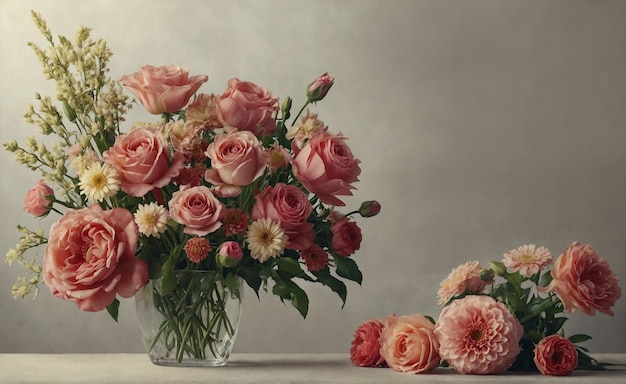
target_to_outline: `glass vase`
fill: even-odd
[[[237,334],[242,306],[242,278],[236,278],[234,282],[227,284],[213,271],[183,271],[175,273],[177,283],[163,289],[161,279],[151,280],[136,294],[135,299],[137,315],[143,341],[151,361],[156,365],[171,366],[222,366],[227,363]]]

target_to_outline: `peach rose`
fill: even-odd
[[[217,193],[223,197],[233,197],[239,195],[242,186],[247,186],[262,175],[266,166],[263,149],[257,138],[250,131],[234,131],[228,134],[217,134],[214,140],[208,147],[205,153],[211,160],[211,168],[205,172],[205,179],[210,183],[216,185]]]
[[[437,367],[440,362],[440,357],[438,352],[439,344],[435,336],[434,331],[435,325],[422,315],[418,314],[406,316],[398,316],[385,327],[380,337],[380,353],[389,367],[397,371],[409,373],[425,373]]]
[[[172,178],[177,176],[184,165],[183,154],[176,152],[172,158],[163,135],[153,127],[138,127],[125,134],[116,137],[114,145],[103,153],[104,160],[112,166],[119,174],[122,190],[132,196],[141,197],[155,188],[161,188],[168,184]]]
[[[335,195],[351,195],[354,188],[350,183],[357,182],[361,171],[359,165],[360,161],[354,158],[343,137],[326,132],[316,132],[292,161],[294,175],[298,178],[309,192],[316,194],[323,203],[338,206],[346,205]]]
[[[228,81],[228,87],[219,98],[217,105],[217,116],[224,126],[227,132],[232,130],[249,131],[259,136],[265,136],[270,134],[276,130],[276,123],[272,115],[278,110],[278,98],[268,90],[253,83],[233,78]]]
[[[177,65],[172,65],[156,67],[149,65],[141,67],[140,71],[128,75],[122,76],[118,81],[136,96],[149,113],[156,114],[179,111],[185,107],[192,96],[209,77],[204,75],[189,76],[188,69]]]
[[[346,220],[341,220],[336,222],[331,226],[332,238],[332,245],[333,251],[341,256],[345,257],[349,256],[359,249],[362,239],[362,235],[361,230],[355,222]]]
[[[27,191],[24,201],[23,211],[34,216],[41,216],[47,214],[52,207],[52,201],[45,196],[54,196],[54,190],[43,181],[39,180],[32,188]]]
[[[573,343],[568,339],[556,334],[544,338],[537,345],[534,352],[534,361],[536,366],[541,373],[545,375],[560,376],[568,375],[575,370],[578,364],[578,353]]]
[[[618,285],[618,279],[611,269],[608,263],[603,259],[587,244],[582,244],[576,241],[566,248],[557,259],[551,272],[553,280],[547,287],[538,287],[539,292],[555,292],[563,304],[565,311],[571,313],[578,309],[589,315],[595,315],[596,310],[610,315],[614,314],[611,308],[621,295],[621,289]]]
[[[96,204],[79,210],[69,210],[51,227],[48,244],[45,249],[42,270],[44,281],[54,295],[60,298],[76,302],[80,310],[89,311],[100,311],[112,303],[118,295],[125,298],[132,297],[148,279],[148,271],[146,263],[135,256],[139,233],[132,213],[123,208],[103,209]]]
[[[183,188],[173,194],[171,199],[168,204],[171,218],[175,221],[185,226],[183,232],[191,235],[204,236],[217,230],[222,225],[221,221],[226,212],[226,208],[223,203],[217,200],[209,188],[205,186],[197,186],[193,187]]]
[[[274,186],[269,186],[256,196],[256,202],[252,209],[251,214],[252,219],[269,218],[278,223],[285,232],[289,239],[286,248],[290,249],[303,250],[308,248],[313,244],[315,235],[313,229],[313,223],[307,222],[313,208],[304,192],[298,187],[282,183],[278,183]]]
[[[380,336],[384,328],[383,323],[377,319],[369,320],[359,326],[355,332],[351,345],[350,350],[351,361],[353,365],[363,367],[370,367],[381,366],[385,364],[385,360],[380,353]]]

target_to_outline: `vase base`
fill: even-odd
[[[150,356],[150,360],[154,365],[172,367],[220,367],[226,365],[228,359],[222,359],[212,358],[203,360],[201,359],[192,359],[186,358],[179,362],[176,358],[159,358]]]

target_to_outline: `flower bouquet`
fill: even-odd
[[[590,356],[586,348],[577,344],[590,339],[586,334],[565,335],[564,325],[568,318],[561,315],[579,310],[588,315],[595,315],[596,311],[613,315],[611,308],[621,295],[618,279],[609,266],[589,245],[574,242],[557,258],[551,270],[546,270],[554,261],[548,249],[530,244],[507,251],[501,261],[492,261],[489,268],[482,267],[478,261],[469,261],[452,270],[446,279],[442,281],[438,292],[439,304],[443,308],[437,320],[420,314],[401,316],[390,315],[384,320],[370,320],[361,325],[355,333],[350,350],[352,363],[357,366],[388,366],[397,371],[413,373],[426,373],[439,366],[451,367],[462,374],[496,374],[507,370],[538,371],[546,375],[567,375],[576,369],[601,370],[608,366]]]
[[[237,332],[243,281],[258,294],[261,288],[291,303],[305,318],[309,305],[308,296],[296,280],[325,284],[345,302],[348,291],[342,278],[361,283],[362,275],[351,255],[360,247],[363,235],[353,216],[370,217],[381,211],[378,201],[366,201],[356,210],[341,213],[342,196],[351,196],[361,170],[342,133],[334,133],[308,107],[324,99],[335,80],[325,73],[306,87],[306,98],[301,109],[291,118],[292,98],[281,100],[264,87],[233,77],[220,95],[197,92],[208,79],[206,75],[191,76],[183,66],[144,66],[137,72],[112,81],[107,64],[112,54],[103,39],[93,40],[87,27],[80,28],[73,41],[61,35],[55,42],[44,20],[33,11],[33,20],[51,47],[45,50],[30,43],[42,63],[44,75],[56,83],[56,101],[37,93],[38,106],[29,105],[24,120],[39,127],[41,133],[52,138],[43,142],[30,137],[23,146],[13,140],[3,144],[19,162],[43,177],[27,194],[23,210],[35,216],[60,215],[46,236],[41,229],[32,230],[18,224],[21,242],[7,253],[7,263],[21,263],[29,272],[12,287],[15,298],[37,293],[42,280],[56,297],[75,302],[81,311],[106,311],[117,320],[120,297],[136,297],[138,318],[151,360],[159,364],[178,363],[224,365]],[[161,116],[157,120],[128,127],[124,116],[133,104],[121,88],[129,90],[150,114]],[[42,263],[26,257],[28,251],[45,245]]]

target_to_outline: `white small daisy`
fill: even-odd
[[[169,214],[166,208],[154,202],[145,205],[141,203],[134,215],[136,224],[138,225],[140,233],[141,233],[147,236],[152,236],[156,238],[160,238],[160,233],[165,232],[167,223],[170,218]]]
[[[117,172],[108,163],[103,163],[95,162],[88,167],[80,176],[79,186],[81,193],[85,195],[90,202],[99,202],[116,194],[120,188],[120,181]]]
[[[251,252],[251,257],[261,262],[267,261],[270,257],[275,257],[282,254],[287,243],[288,237],[278,223],[274,222],[268,218],[261,218],[251,223],[248,228],[247,237],[248,248]]]

